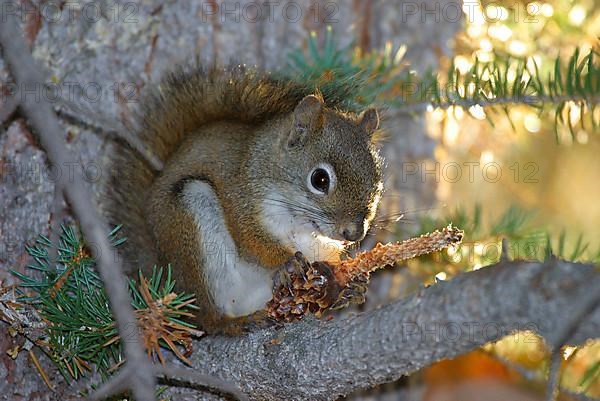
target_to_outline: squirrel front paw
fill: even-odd
[[[274,284],[273,297],[267,305],[267,312],[270,317],[278,321],[288,322],[301,319],[308,312],[320,317],[326,310],[335,309],[340,309],[351,304],[364,303],[368,280],[368,274],[361,274],[343,286],[337,281],[332,266],[326,262],[316,262],[310,263],[300,252],[296,252],[276,273],[274,277]]]
[[[291,289],[295,277],[301,277],[306,279],[306,274],[310,269],[310,263],[301,252],[296,252],[286,263],[277,270],[274,276],[274,290],[280,287],[285,287]]]

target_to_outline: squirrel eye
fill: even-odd
[[[327,171],[321,168],[316,168],[312,173],[310,179],[310,183],[313,188],[322,193],[327,194],[329,190],[330,184],[330,177]]]

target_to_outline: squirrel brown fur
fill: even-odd
[[[307,86],[260,71],[238,66],[224,68],[181,67],[170,73],[156,86],[149,87],[140,105],[135,133],[146,149],[164,163],[163,171],[155,171],[145,158],[124,143],[118,144],[110,157],[111,175],[106,185],[103,206],[112,223],[120,224],[127,239],[121,253],[131,270],[148,269],[155,265],[171,264],[178,288],[196,294],[200,327],[208,332],[231,331],[244,317],[262,309],[271,294],[273,272],[300,250],[310,260],[337,260],[348,244],[363,238],[374,216],[382,191],[380,158],[374,144],[373,134],[378,128],[379,116],[372,107],[359,114],[345,111],[337,97],[317,92]]]

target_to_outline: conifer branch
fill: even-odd
[[[129,363],[119,369],[124,362],[121,338],[117,331],[102,283],[95,271],[95,261],[74,228],[63,226],[59,243],[51,243],[47,237],[40,236],[34,245],[26,248],[33,261],[28,268],[39,273],[36,277],[12,271],[21,281],[20,286],[28,296],[17,297],[14,287],[0,287],[0,319],[9,324],[12,329],[23,335],[50,357],[65,377],[79,378],[94,369],[106,381],[91,398],[97,400],[126,391],[128,382],[135,373]],[[182,319],[192,316],[191,310],[195,309],[192,296],[173,292],[175,283],[171,278],[171,269],[155,269],[149,279],[140,274],[139,286],[132,279],[129,286],[133,304],[148,355],[161,362],[160,366],[147,362],[154,375],[195,386],[205,387],[246,400],[245,396],[229,383],[200,373],[166,364],[161,348],[169,349],[179,359],[190,366],[188,358],[192,347],[192,337],[198,337],[204,334]],[[120,227],[116,227],[108,236],[112,245],[117,246],[125,241],[117,236]],[[51,248],[57,248],[57,260],[49,260]],[[38,368],[44,380],[51,385],[45,373]]]
[[[465,237],[462,245],[463,251],[472,251],[474,246],[483,244],[487,251],[480,255],[474,255],[477,259],[467,257],[444,261],[453,264],[460,265],[460,270],[470,269],[475,262],[485,266],[503,260],[517,259],[550,260],[554,258],[565,260],[600,264],[600,248],[594,248],[594,244],[585,239],[583,234],[579,234],[574,241],[567,241],[567,232],[563,229],[557,233],[537,224],[532,224],[532,218],[535,214],[535,210],[527,210],[513,205],[509,207],[496,219],[488,221],[482,215],[482,205],[476,205],[471,211],[460,207],[446,215],[435,217],[424,215],[418,219],[419,231],[410,234],[417,235],[431,231],[437,227],[452,223],[464,229]],[[493,244],[497,244],[497,252],[494,252]],[[567,246],[567,242],[574,242],[573,246]]]
[[[600,65],[598,52],[592,48],[586,55],[581,55],[578,48],[566,58],[559,56],[555,58],[551,69],[544,70],[533,58],[514,58],[495,55],[492,62],[481,62],[477,59],[468,71],[462,72],[452,65],[445,74],[437,74],[429,70],[419,76],[403,59],[407,47],[402,46],[394,54],[389,46],[383,51],[362,54],[350,46],[338,50],[332,31],[328,29],[322,49],[318,48],[316,34],[311,35],[308,39],[308,53],[298,50],[289,54],[289,66],[298,81],[311,83],[315,88],[352,94],[345,103],[350,108],[360,108],[370,104],[378,104],[384,107],[390,107],[397,113],[415,113],[458,106],[468,109],[477,106],[496,112],[499,107],[508,116],[508,106],[521,105],[533,107],[542,112],[546,106],[553,105],[556,124],[568,126],[573,133],[573,123],[572,111],[576,110],[582,125],[586,118],[594,129],[600,126],[596,111],[600,102]],[[490,116],[485,115],[492,124]]]
[[[66,195],[87,239],[95,245],[94,252],[118,326],[119,332],[126,336],[129,325],[136,324],[128,294],[124,285],[125,280],[119,263],[109,263],[108,257],[111,253],[110,245],[105,236],[107,227],[94,208],[91,198],[85,186],[83,178],[80,174],[75,174],[72,182],[67,183],[68,178],[62,175],[56,184],[67,188]],[[0,40],[3,50],[3,55],[8,64],[18,87],[32,87],[44,81],[26,44],[16,23],[16,15],[5,15],[0,25]],[[38,135],[42,146],[46,149],[49,159],[56,165],[63,165],[69,159],[64,140],[64,134],[49,104],[44,100],[38,103],[32,97],[26,97],[19,105]],[[131,386],[137,401],[151,401],[155,399],[154,395],[155,379],[152,371],[149,367],[137,334],[134,334],[134,339],[125,343],[125,353],[129,364],[137,367],[131,379]],[[9,0],[3,0],[1,4],[4,9],[12,9],[13,3]]]
[[[76,379],[84,375],[93,367],[104,379],[125,362],[122,353],[122,336],[116,331],[115,322],[102,283],[95,270],[96,264],[86,244],[72,227],[63,227],[59,242],[53,243],[46,237],[40,236],[35,245],[25,248],[34,261],[27,267],[42,277],[13,272],[21,281],[20,287],[29,292],[23,300],[34,306],[45,322],[45,338],[41,341],[42,349],[50,356],[64,376]],[[190,349],[192,336],[203,335],[193,326],[180,319],[192,316],[194,298],[190,295],[174,292],[175,283],[171,277],[170,266],[165,270],[155,268],[149,279],[140,274],[140,284],[136,285],[132,279],[128,284],[137,320],[148,356],[164,363],[161,347],[169,349],[182,361],[189,364],[185,355]],[[118,236],[119,226],[109,234],[110,243],[116,247],[125,241]],[[51,260],[52,249],[58,257]],[[131,326],[129,334],[134,333],[135,326]]]

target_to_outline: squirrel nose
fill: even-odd
[[[359,222],[354,222],[346,225],[342,227],[340,231],[342,236],[345,240],[352,241],[357,241],[362,240],[365,236],[366,232],[365,227],[364,220],[360,220]]]

